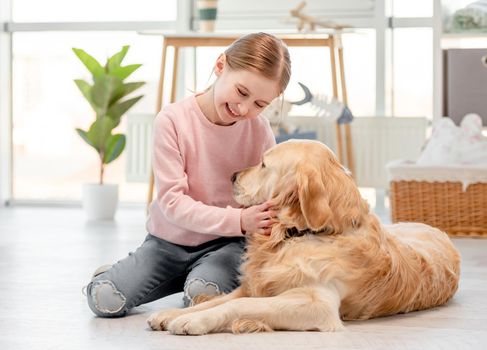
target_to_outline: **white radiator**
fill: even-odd
[[[385,166],[389,161],[399,159],[408,159],[413,160],[417,159],[425,142],[428,119],[421,117],[356,117],[351,125],[352,135],[353,153],[355,165],[355,177],[360,187],[389,188]],[[152,128],[154,116],[150,114],[129,114],[127,120],[127,156],[126,177],[129,182],[146,182],[149,178],[151,163],[151,154]],[[322,141],[336,152],[336,139],[334,122],[326,119],[315,117],[290,117],[285,120],[293,125],[299,126],[303,130],[311,130],[316,131],[318,140]]]
[[[355,167],[355,176],[358,186],[362,187],[383,188],[388,188],[388,181],[385,166],[389,161],[399,159],[408,159],[413,160],[417,159],[426,140],[426,131],[428,124],[428,119],[421,117],[356,117],[351,125],[353,152]],[[292,124],[300,127],[304,130],[316,130],[318,139],[326,144],[336,152],[336,143],[335,126],[333,122],[326,119],[314,117],[293,117],[286,119]]]
[[[153,114],[127,114],[127,123],[126,168],[126,180],[129,182],[148,182],[151,166],[151,159],[152,137],[153,122],[155,117]]]

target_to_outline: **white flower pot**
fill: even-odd
[[[82,200],[84,209],[88,220],[113,220],[118,204],[118,184],[84,184],[82,191]]]

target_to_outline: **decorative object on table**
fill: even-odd
[[[75,54],[90,72],[92,76],[92,84],[80,79],[75,80],[76,85],[95,112],[95,120],[87,131],[77,128],[77,132],[86,143],[95,149],[99,157],[100,170],[98,184],[84,184],[83,189],[83,205],[89,220],[113,219],[118,201],[118,184],[104,184],[104,174],[105,166],[118,158],[124,149],[126,142],[125,134],[113,134],[113,130],[119,125],[122,117],[127,111],[143,97],[143,94],[132,98],[125,98],[130,94],[145,84],[144,82],[134,82],[126,83],[125,80],[142,65],[134,64],[123,66],[121,64],[130,46],[124,46],[121,51],[108,58],[104,67],[94,58],[81,49],[73,48]]]
[[[314,95],[307,86],[298,81],[299,86],[304,90],[304,97],[298,101],[291,102],[287,100],[276,99],[261,113],[269,120],[277,140],[280,142],[293,138],[298,139],[316,139],[316,132],[302,131],[297,127],[289,123],[286,119],[293,105],[299,105],[310,104],[312,109],[316,110],[316,116],[333,120],[338,124],[350,124],[353,120],[353,115],[348,107],[336,99],[320,94]]]
[[[417,162],[408,162],[401,160],[392,162],[387,166],[390,179],[390,197],[392,218],[393,222],[408,221],[423,222],[438,227],[451,235],[460,236],[487,236],[487,138],[481,134],[482,126],[480,117],[475,114],[468,114],[463,119],[459,128],[448,118],[443,118],[436,123],[432,135]]]
[[[307,103],[309,103],[314,110],[315,110],[318,117],[323,117],[328,118],[334,120],[339,124],[348,124],[352,122],[354,118],[349,108],[343,103],[339,101],[335,98],[320,94],[312,94],[308,87],[302,83],[298,82],[301,87],[305,93],[305,97],[301,101],[293,102],[293,104],[300,105]]]
[[[450,25],[448,26],[451,32],[478,31],[487,31],[487,0],[479,0],[481,1],[476,1],[459,10],[455,11],[451,18]]]
[[[315,31],[316,27],[318,27],[336,30],[341,30],[347,28],[352,28],[352,26],[346,24],[342,24],[331,21],[322,21],[312,16],[308,15],[304,13],[304,9],[306,5],[306,1],[302,1],[296,8],[290,11],[291,16],[298,19],[297,27],[298,31]]]
[[[213,32],[215,29],[215,24],[217,16],[218,0],[197,0],[197,6],[199,18],[199,30],[202,32]]]

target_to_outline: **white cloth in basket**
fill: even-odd
[[[487,164],[487,138],[482,135],[482,122],[480,116],[474,113],[465,115],[459,127],[458,128],[450,118],[442,118],[435,123],[432,135],[417,162],[418,165],[437,165],[460,164]]]

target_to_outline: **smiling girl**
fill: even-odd
[[[134,252],[108,269],[99,269],[87,287],[89,306],[96,315],[104,317],[124,316],[131,308],[182,290],[185,306],[190,305],[196,297],[230,292],[238,286],[239,269],[245,241],[245,234],[269,234],[275,213],[268,203],[242,209],[232,198],[232,175],[237,171],[259,163],[264,152],[276,143],[268,121],[259,115],[267,105],[284,91],[290,79],[290,57],[286,46],[280,39],[265,33],[256,33],[241,37],[219,56],[214,67],[216,81],[203,92],[166,106],[157,116],[154,123],[154,146],[153,165],[157,194],[150,206],[147,227],[148,234],[140,247]]]

